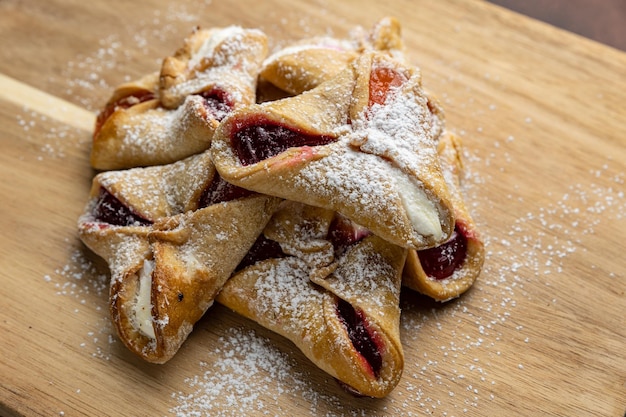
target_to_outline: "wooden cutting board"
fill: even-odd
[[[624,262],[626,153],[626,54],[478,1],[289,1],[99,1],[55,0],[36,2],[0,1],[0,179],[0,229],[0,414],[33,416],[308,415],[480,416],[511,415],[623,416],[626,410],[626,267]],[[131,355],[116,338],[107,314],[107,267],[79,242],[75,229],[94,174],[87,161],[94,113],[104,103],[117,84],[158,69],[161,59],[175,50],[195,25],[207,27],[235,24],[263,29],[277,48],[289,40],[325,34],[343,36],[358,25],[367,28],[386,15],[399,17],[411,61],[421,67],[425,86],[442,101],[448,126],[465,140],[466,199],[485,236],[488,253],[484,271],[473,289],[462,298],[440,305],[407,290],[403,294],[401,327],[406,363],[401,383],[386,400],[352,397],[303,357],[292,344],[219,306],[210,309],[176,357],[166,365],[149,365]]]

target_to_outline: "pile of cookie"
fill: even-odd
[[[471,287],[480,272],[484,257],[483,242],[460,194],[461,142],[445,128],[443,112],[436,100],[423,89],[419,69],[407,63],[398,20],[385,17],[369,31],[354,31],[347,40],[322,37],[299,41],[269,55],[267,37],[262,31],[233,26],[192,32],[178,51],[164,59],[160,71],[118,87],[97,118],[90,161],[97,171],[86,207],[78,222],[79,235],[85,245],[107,261],[111,272],[110,313],[120,338],[130,350],[149,362],[164,363],[173,357],[201,317],[215,301],[291,340],[310,360],[356,394],[383,398],[398,384],[405,362],[400,336],[400,290],[404,286],[443,302],[459,296]]]

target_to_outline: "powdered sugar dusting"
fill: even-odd
[[[219,358],[215,363],[200,362],[200,368],[205,371],[184,381],[188,389],[174,393],[172,397],[176,404],[169,412],[179,417],[198,416],[216,416],[271,415],[282,396],[293,396],[301,391],[308,391],[316,402],[318,397],[311,389],[307,375],[298,370],[298,365],[293,358],[278,349],[270,340],[257,336],[253,331],[243,328],[233,328],[218,339],[218,347],[213,351]]]
[[[114,195],[146,218],[153,221],[161,217],[165,217],[183,213],[193,206],[192,199],[207,183],[213,173],[212,165],[208,161],[208,155],[199,154],[167,165],[102,172],[96,177],[98,182],[108,190],[115,190]],[[90,221],[91,213],[88,207],[86,213],[86,218]]]
[[[199,97],[189,96],[180,107],[174,110],[166,110],[162,108],[151,109],[145,112],[131,115],[124,124],[118,127],[118,131],[121,141],[117,156],[121,158],[130,157],[149,161],[153,159],[160,160],[169,152],[179,154],[179,148],[184,145],[185,135],[190,126],[202,118],[202,101]],[[205,141],[207,149],[210,142],[210,135]]]
[[[528,347],[542,340],[519,322],[524,320],[517,311],[520,305],[532,301],[525,287],[532,285],[545,285],[557,289],[559,274],[568,268],[577,252],[587,250],[580,246],[588,236],[593,236],[606,222],[623,221],[626,205],[623,191],[624,173],[612,170],[610,161],[588,171],[587,182],[565,185],[563,194],[553,196],[553,202],[543,207],[536,207],[525,213],[520,213],[507,231],[485,235],[488,254],[484,271],[473,290],[464,297],[448,304],[426,304],[405,291],[401,321],[403,341],[409,346],[418,346],[417,350],[412,348],[406,351],[405,377],[383,406],[374,406],[352,399],[347,410],[338,393],[325,399],[333,399],[332,408],[325,415],[396,415],[400,416],[429,415],[460,415],[479,412],[483,403],[504,400],[498,397],[502,382],[501,372],[524,373],[531,365],[510,356],[511,341],[503,337],[511,327],[519,335],[517,343]],[[483,173],[488,162],[467,150],[464,189],[478,221],[484,230],[485,206],[489,204],[483,188],[487,179]],[[310,382],[294,384],[293,390],[282,391],[279,396],[304,396],[310,400],[309,415],[323,415],[326,408],[320,405],[319,399],[327,390]],[[306,376],[295,365],[290,371],[290,376],[301,383]],[[259,351],[268,358],[277,358],[269,343]],[[258,391],[252,383],[247,391],[249,396]],[[608,279],[625,278],[612,271]],[[548,302],[556,304],[559,296],[555,294]],[[218,378],[217,373],[209,372],[205,377]],[[556,230],[562,233],[560,238],[549,232]],[[608,180],[602,185],[596,182],[600,179]],[[547,231],[535,235],[535,229]],[[251,342],[242,342],[241,349]]]
[[[371,241],[365,241],[348,250],[349,262],[342,263],[333,274],[332,283],[330,287],[334,293],[343,298],[347,295],[357,304],[367,303],[382,308],[386,308],[394,302],[389,300],[390,295],[392,300],[398,301],[399,292],[396,272],[393,267],[383,256],[374,249]]]
[[[338,211],[360,223],[365,224],[374,231],[382,235],[383,231],[376,229],[377,225],[367,220],[374,219],[389,219],[387,226],[395,228],[396,232],[395,236],[384,236],[388,238],[393,238],[397,241],[402,232],[412,228],[408,223],[408,219],[399,192],[402,187],[397,184],[396,178],[404,178],[406,174],[397,167],[374,155],[355,151],[347,147],[343,148],[340,142],[329,146],[335,147],[336,151],[323,159],[310,162],[305,168],[301,170],[297,185],[301,190],[310,190],[315,189],[318,194],[315,198],[323,202],[329,201],[338,206]],[[347,213],[348,207],[360,207],[360,212]],[[345,167],[350,167],[350,175],[345,175]],[[410,236],[417,240],[423,239],[421,235]],[[407,241],[398,243],[403,244],[409,242],[409,234],[405,233]],[[430,211],[437,211],[429,201]],[[341,210],[342,205],[347,208]],[[424,209],[428,208],[427,204]]]
[[[437,157],[434,134],[435,128],[432,124],[432,118],[427,106],[426,96],[419,86],[420,82],[420,77],[418,73],[412,75],[404,86],[391,89],[383,106],[377,103],[364,110],[364,114],[356,120],[352,121],[353,131],[351,135],[350,143],[359,147],[362,151],[386,157],[403,170],[407,172],[417,172],[422,175],[428,173],[423,169],[436,162]]]
[[[309,280],[309,271],[305,262],[293,257],[282,260],[261,272],[261,276],[255,283],[255,289],[257,293],[258,301],[253,308],[257,311],[258,317],[266,317],[271,322],[273,317],[279,317],[283,320],[280,324],[286,331],[292,333],[300,329],[314,330],[311,324],[311,310],[307,306],[321,306],[325,295],[319,290],[314,288]]]
[[[71,250],[68,261],[65,265],[56,268],[53,273],[44,275],[43,278],[45,282],[53,286],[55,295],[61,297],[68,297],[74,300],[73,314],[81,314],[86,310],[95,311],[97,319],[89,327],[89,331],[84,335],[84,339],[79,345],[80,349],[95,358],[110,361],[112,346],[118,343],[117,338],[108,314],[108,302],[109,274],[102,272],[103,268],[99,266],[87,257],[83,249],[76,248]],[[70,301],[67,306],[72,306]]]
[[[49,117],[39,113],[27,107],[23,107],[21,113],[16,115],[16,122],[20,126],[23,133],[23,140],[36,143],[40,147],[36,149],[35,155],[36,161],[53,160],[61,160],[65,159],[74,152],[84,149],[91,138],[80,129],[63,123],[57,123]],[[65,112],[70,110],[58,107],[57,112]],[[21,159],[25,158],[25,155],[20,155]]]

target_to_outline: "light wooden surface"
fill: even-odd
[[[0,415],[46,416],[293,415],[493,416],[498,415],[623,416],[626,409],[626,267],[624,263],[626,152],[626,54],[475,0],[393,2],[367,1],[191,1],[140,0],[135,2],[58,0],[32,2],[0,1],[0,200],[2,204],[0,220]],[[286,40],[321,34],[344,35],[356,25],[368,27],[386,14],[400,17],[411,60],[422,68],[424,83],[445,106],[448,127],[462,136],[466,146],[467,200],[486,237],[488,254],[484,272],[470,294],[442,306],[408,291],[403,294],[402,334],[407,366],[398,388],[386,400],[357,399],[341,391],[333,380],[310,364],[290,343],[217,305],[208,312],[176,357],[164,366],[146,364],[132,356],[116,340],[107,314],[107,268],[76,239],[75,223],[85,204],[92,175],[88,160],[93,112],[105,102],[115,85],[157,69],[161,58],[175,50],[194,25],[206,27],[234,24],[264,29],[277,47]]]

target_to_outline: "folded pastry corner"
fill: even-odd
[[[321,88],[309,91],[294,97],[249,106],[234,112],[223,121],[216,132],[212,149],[213,160],[220,174],[228,181],[245,188],[253,189],[268,178],[263,172],[276,166],[288,169],[325,156],[329,151],[322,146],[337,141],[339,134],[337,128],[347,123],[347,114],[354,85],[352,71],[344,71],[337,78],[326,84]],[[270,187],[275,184],[266,184]]]
[[[259,70],[268,52],[267,36],[258,29],[245,29],[238,26],[229,26],[224,28],[197,29],[185,39],[184,45],[175,54],[164,59],[161,70],[159,91],[162,103],[167,108],[178,108],[188,95],[200,95],[207,101],[207,105],[213,112],[217,120],[221,120],[228,112],[243,105],[252,104],[255,100],[255,91]]]
[[[456,219],[454,232],[450,238],[442,244],[432,248],[421,250],[409,250],[403,276],[403,285],[443,302],[458,297],[471,287],[480,273],[485,257],[483,241],[477,227],[464,202],[460,187],[460,172],[462,168],[460,139],[452,133],[445,131],[440,139],[438,146],[438,150],[441,160],[445,177],[451,191],[452,202]]]
[[[340,212],[383,238],[401,246],[417,248],[432,247],[446,240],[452,232],[454,224],[447,186],[443,178],[436,150],[436,130],[418,72],[392,59],[387,53],[366,52],[334,78],[300,95],[272,102],[249,106],[228,116],[219,127],[214,138],[212,152],[217,169],[226,180],[246,189]]]
[[[327,240],[333,244],[335,259],[333,268],[327,268],[327,275],[315,273],[306,257],[293,256],[281,251],[287,241],[273,246],[274,250],[253,251],[257,255],[229,279],[217,297],[217,301],[238,313],[289,339],[317,366],[334,377],[349,390],[364,396],[383,397],[393,390],[399,381],[403,371],[404,357],[399,334],[400,309],[399,304],[401,273],[406,256],[406,249],[389,243],[357,226],[351,227],[353,223],[337,214],[340,220],[334,219],[329,223],[326,214],[321,215],[319,227],[327,230]],[[293,233],[293,224],[281,223],[291,230],[274,234],[281,237],[290,236],[297,240],[306,240],[305,234]],[[303,220],[302,225],[314,223],[316,218],[301,215],[305,213],[315,216],[314,211],[304,210],[291,218]],[[286,247],[311,247],[305,242],[293,242]],[[319,233],[314,233],[313,241],[319,241]]]
[[[383,51],[390,54],[395,60],[404,61],[405,57],[405,47],[401,32],[401,25],[398,19],[394,17],[388,16],[377,21],[366,36],[360,38],[360,49],[363,50]]]
[[[336,222],[337,215],[330,210],[285,200],[281,203],[281,207],[271,218],[264,230],[264,237],[278,244],[284,254],[298,257],[307,263],[313,274],[320,270],[326,272],[326,268],[331,267],[335,259],[335,249],[332,242],[328,239],[329,235],[329,230]]]
[[[99,112],[94,130],[90,161],[93,167],[100,170],[110,170],[155,165],[168,164],[205,150],[209,147],[217,122],[212,123],[203,98],[199,96],[190,96],[176,109],[166,109],[161,105],[158,92],[158,74],[152,74],[139,80],[121,85],[114,92],[104,109]]]
[[[295,95],[311,89],[336,75],[358,56],[357,47],[354,42],[327,37],[317,37],[296,42],[282,49],[269,56],[263,63],[259,76],[282,90]]]
[[[404,46],[401,36],[401,29],[399,21],[392,17],[385,17],[376,23],[369,32],[356,31],[347,39],[339,39],[326,36],[300,40],[281,49],[269,56],[263,63],[260,73],[261,79],[266,80],[280,89],[293,95],[307,91],[336,76],[365,51],[375,51],[384,52],[399,60],[404,60]]]
[[[133,352],[149,362],[164,363],[176,353],[197,321],[212,304],[216,294],[249,250],[279,205],[280,199],[257,194],[229,185],[218,176],[207,152],[169,165],[100,173],[94,178],[90,199],[78,223],[79,236],[85,245],[107,261],[111,271],[110,306],[112,320],[123,343]]]

